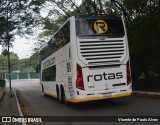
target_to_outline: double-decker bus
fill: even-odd
[[[132,94],[132,86],[130,65],[129,58],[129,51],[126,30],[123,18],[121,17],[110,15],[98,15],[72,16],[60,27],[47,44],[44,45],[40,51],[40,81],[42,88],[43,93],[54,97],[58,99],[60,103],[69,102],[75,103],[80,102],[112,98],[128,96]]]

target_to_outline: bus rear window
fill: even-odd
[[[83,37],[88,36],[86,37],[93,36],[91,37],[95,36],[99,36],[116,37],[123,37],[124,35],[124,29],[122,21],[120,18],[114,18],[108,19],[104,18],[96,19],[87,19],[80,18],[76,20],[76,35],[79,37]]]

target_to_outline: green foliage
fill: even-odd
[[[94,14],[101,13],[111,14],[118,15],[123,15],[126,25],[129,43],[130,49],[131,54],[146,53],[151,53],[149,54],[156,53],[160,53],[160,34],[159,36],[160,30],[160,0],[107,0],[109,1],[103,0],[82,0],[82,4],[78,4],[75,0],[46,0],[44,3],[44,0],[38,1],[40,0],[34,0],[35,4],[35,6],[39,7],[39,11],[47,9],[48,11],[48,15],[44,18],[40,18],[41,24],[42,27],[43,25],[43,30],[39,35],[39,39],[38,48],[52,36],[55,32],[64,22],[67,18],[73,15],[80,15],[89,14],[96,13]]]
[[[11,65],[17,65],[19,61],[18,57],[15,55],[10,54],[12,55],[10,55]]]
[[[28,34],[32,34],[32,29],[35,23],[36,18],[36,12],[33,10],[37,9],[35,7],[30,0],[1,0],[0,3],[0,39],[0,45],[5,46],[9,44],[12,45],[13,40],[14,42],[14,37],[15,35],[24,36]],[[43,0],[39,0],[41,1]]]
[[[19,60],[19,61],[18,65],[14,65],[13,69],[15,70],[18,69],[18,71],[22,72],[26,72],[30,71],[30,63],[29,58],[27,58],[23,59]]]
[[[9,69],[8,68],[8,60],[7,55],[0,55],[0,69],[5,70]],[[16,53],[12,52],[11,51],[10,56],[11,67],[15,67],[13,66],[18,65],[19,61],[19,59]],[[13,70],[13,69],[12,68],[12,70]]]
[[[0,97],[3,92],[4,90],[1,86],[0,89]]]
[[[28,72],[35,71],[36,66],[37,66],[39,58],[39,51],[37,51],[29,58],[23,59],[19,59],[19,58],[16,53],[12,52],[10,54],[11,72]],[[4,50],[0,56],[0,70],[8,70],[8,59],[7,55],[3,55]]]
[[[6,56],[0,55],[0,69],[3,70],[7,69],[7,60]]]
[[[39,51],[37,51],[33,53],[29,60],[30,60],[30,64],[33,69],[36,70],[36,68],[39,62]]]
[[[39,38],[41,38],[52,35],[57,31],[55,30],[59,30],[58,29],[61,25],[61,23],[62,25],[67,18],[65,17],[61,17],[63,18],[58,18],[58,19],[51,21],[53,20],[49,20],[49,19],[44,22],[44,25],[43,30],[45,31],[39,34]]]
[[[131,53],[159,53],[160,45],[160,37],[158,34],[160,31],[160,13],[159,15],[160,9],[160,1],[158,0],[112,0],[112,9],[113,9],[119,13],[119,12],[123,14],[124,16],[127,27],[127,30],[129,42]]]
[[[43,43],[46,39],[46,37],[51,37],[60,26],[64,23],[67,18],[73,15],[81,15],[93,13],[105,13],[105,8],[109,8],[101,5],[108,3],[104,0],[82,0],[82,3],[79,5],[77,1],[73,0],[46,0],[46,2],[40,2],[39,4],[39,0],[34,0],[35,3],[38,3],[34,5],[38,7],[41,5],[41,10],[45,10],[46,9],[48,10],[48,14],[45,18],[41,18],[41,23],[43,27],[43,31],[39,34],[39,44]]]
[[[4,49],[1,54],[5,56],[9,55],[8,54],[8,50],[6,49]]]

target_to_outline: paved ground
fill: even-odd
[[[19,114],[16,100],[14,92],[12,95],[14,96],[10,97],[10,95],[8,87],[4,95],[2,102],[0,104],[0,116],[19,116]],[[0,125],[21,125],[21,123],[0,123]]]
[[[12,81],[13,88],[14,87],[15,87],[21,97],[23,97],[24,104],[28,107],[29,111],[32,115],[45,116],[160,116],[160,110],[159,105],[160,107],[160,101],[159,99],[155,99],[140,97],[135,96],[120,98],[115,99],[111,101],[103,101],[91,102],[80,104],[70,107],[68,107],[64,105],[59,104],[56,100],[50,97],[44,96],[41,92],[39,81],[35,80],[23,80],[19,81],[15,80],[17,81]],[[98,125],[97,124],[101,125],[101,124],[105,125],[110,123],[101,123],[103,122],[97,123],[78,123],[68,122],[66,123],[61,122],[53,124],[56,125],[54,124],[62,125],[60,124],[67,125],[77,125],[81,124],[85,125],[92,124]],[[139,123],[130,123],[124,122],[126,123],[111,123],[114,124],[118,124],[122,125],[126,124],[147,125],[156,124],[158,125],[160,123],[145,123],[147,122]],[[49,123],[52,125],[53,123]]]

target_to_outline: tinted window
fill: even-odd
[[[56,40],[56,49],[60,49],[61,48],[65,45],[70,42],[70,27],[69,23],[65,24],[61,29],[61,30],[58,31],[54,37]]]
[[[124,35],[124,29],[123,24],[121,18],[112,18],[108,19],[104,18],[94,19],[96,18],[92,19],[81,18],[76,20],[76,30],[77,36],[100,36],[117,37],[123,37]]]
[[[47,68],[43,70],[42,71],[42,81],[56,81],[56,67],[54,64],[54,66]]]
[[[54,36],[54,39],[52,39],[48,42],[48,46],[47,46],[40,51],[40,59],[41,61],[48,57],[50,55],[56,52],[56,51],[60,49],[68,43],[70,42],[70,22],[66,23]]]

